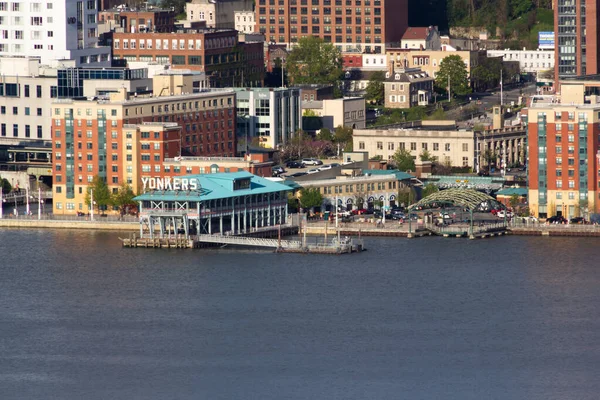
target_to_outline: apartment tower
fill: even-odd
[[[255,10],[256,30],[265,36],[268,42],[293,45],[302,37],[315,36],[322,38],[325,42],[332,43],[344,52],[358,52],[384,54],[386,46],[398,44],[408,25],[408,0],[258,0]]]

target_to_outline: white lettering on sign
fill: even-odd
[[[190,190],[197,191],[199,186],[196,178],[182,178],[176,177],[172,178],[168,177],[164,178],[150,177],[142,177],[143,190],[154,190],[167,191],[165,190],[174,191],[186,191]]]

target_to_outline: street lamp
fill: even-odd
[[[30,212],[29,201],[29,191],[28,184],[25,188],[26,192],[26,216],[28,216]]]

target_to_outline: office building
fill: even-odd
[[[306,101],[302,103],[303,114],[306,110],[322,120],[322,128],[326,128],[332,131],[339,126],[349,127],[353,129],[364,129],[366,126],[366,106],[365,99],[361,97],[347,98]]]
[[[296,88],[236,88],[237,128],[238,152],[243,153],[248,145],[255,141],[263,147],[275,149],[289,141],[301,127],[301,111],[300,90]]]
[[[518,61],[520,70],[523,73],[530,73],[537,74],[544,71],[553,70],[555,61],[555,52],[552,50],[514,50],[506,49],[504,50],[488,50],[487,53],[488,57],[502,57],[503,62],[510,61]]]
[[[256,16],[256,26],[259,32],[266,36],[267,41],[291,46],[298,42],[299,38],[310,35],[322,38],[325,42],[335,44],[342,52],[358,52],[384,54],[386,47],[393,43],[399,43],[408,25],[408,2],[404,0],[313,0],[280,0],[276,3],[272,0],[258,0],[255,10]]]
[[[415,160],[425,151],[444,164],[457,167],[472,167],[474,163],[474,132],[470,130],[457,130],[453,120],[448,124],[444,121],[423,121],[422,129],[373,129],[353,130],[353,148],[357,151],[368,151],[369,158],[380,157],[384,160],[390,160],[399,149],[408,150]]]
[[[65,0],[58,2],[0,2],[0,56],[26,56],[35,55],[41,59],[42,64],[50,64],[57,60],[74,60],[78,66],[110,67],[110,48],[98,46],[97,15],[96,1]]]

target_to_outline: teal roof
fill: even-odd
[[[135,201],[204,201],[249,195],[262,194],[285,191],[292,191],[291,187],[282,183],[268,180],[245,171],[237,171],[239,172],[190,175],[178,177],[197,181],[199,186],[198,190],[191,190],[187,191],[181,190],[177,191],[169,190],[151,190],[134,198]],[[250,177],[250,189],[243,189],[233,190],[233,185],[236,180],[246,179]]]
[[[496,195],[505,196],[511,196],[516,194],[517,195],[522,197],[526,197],[528,194],[528,189],[526,188],[504,188],[506,189],[499,190],[496,194]]]
[[[414,178],[415,177],[411,175],[405,172],[404,172],[397,170],[383,170],[374,169],[370,170],[362,170],[363,174],[380,175],[392,175],[390,174],[396,175],[397,180],[406,180]]]

